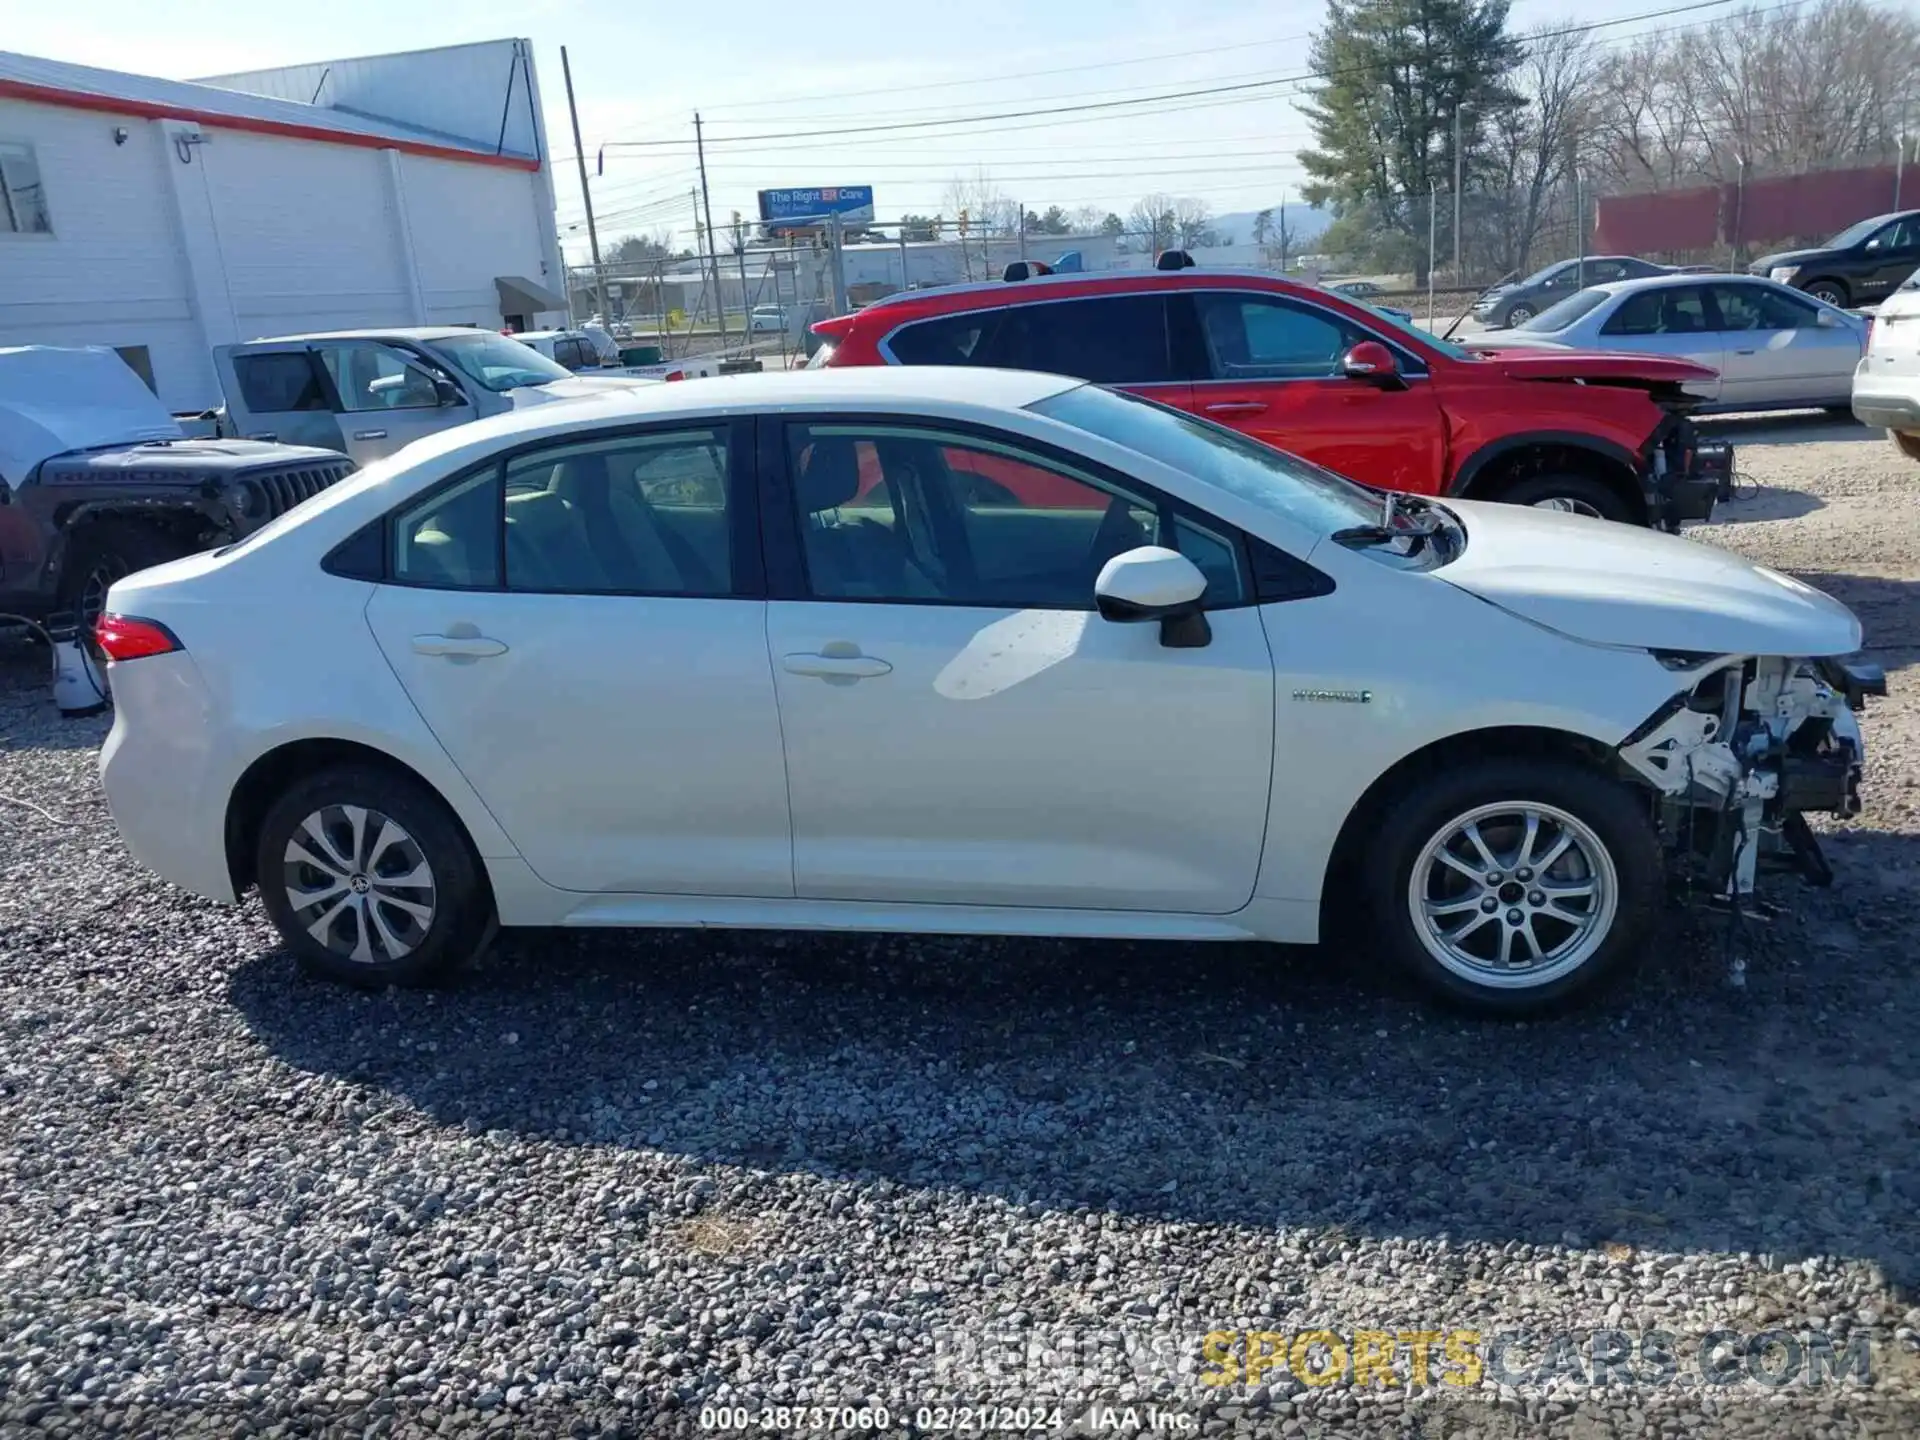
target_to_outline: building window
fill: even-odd
[[[51,233],[51,224],[38,164],[31,147],[22,143],[0,141],[0,230],[21,233]]]

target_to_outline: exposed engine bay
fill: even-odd
[[[1694,684],[1649,719],[1618,750],[1624,765],[1656,791],[1656,817],[1681,892],[1737,908],[1754,893],[1761,869],[1795,870],[1814,885],[1831,884],[1832,874],[1806,817],[1809,813],[1857,814],[1864,749],[1856,714],[1870,696],[1885,696],[1887,683],[1880,667],[1827,658],[1719,657],[1666,653],[1657,657],[1672,669],[1698,671]]]

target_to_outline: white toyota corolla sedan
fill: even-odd
[[[1571,995],[1633,957],[1675,886],[1738,906],[1773,862],[1823,869],[1805,812],[1854,810],[1862,751],[1854,713],[1876,678],[1834,659],[1859,647],[1856,618],[1821,592],[1717,550],[1637,528],[1519,508],[1382,495],[1179,411],[1062,378],[1015,372],[878,367],[696,381],[497,417],[425,439],[312,499],[242,542],[121,580],[99,629],[117,709],[101,767],[114,818],[135,857],[186,890],[231,903],[255,885],[291,950],[319,973],[366,984],[421,982],[464,960],[504,926],[745,926],[1297,942],[1354,934],[1456,1001],[1514,1013]]]

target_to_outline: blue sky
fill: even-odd
[[[781,186],[872,183],[880,218],[940,210],[952,180],[984,171],[996,188],[1032,208],[1093,206],[1122,213],[1146,193],[1200,196],[1221,213],[1259,208],[1294,195],[1301,178],[1294,155],[1309,136],[1287,84],[1159,106],[1160,115],[1132,109],[891,135],[785,138],[803,132],[1081,104],[1298,75],[1325,5],[1287,0],[1258,6],[1226,0],[1058,0],[1050,5],[984,0],[926,7],[864,0],[730,0],[704,5],[617,0],[462,0],[453,6],[403,0],[324,0],[312,5],[272,6],[253,0],[0,0],[0,48],[175,78],[512,36],[532,38],[552,143],[569,154],[559,46],[569,47],[587,151],[610,141],[668,141],[649,150],[609,151],[604,174],[592,180],[603,235],[671,231],[679,244],[691,241],[691,113],[706,119],[714,218],[753,212],[755,190]],[[563,234],[573,252],[582,205],[571,166],[556,172]],[[1664,8],[1662,0],[1589,0],[1576,13],[1588,23]],[[1568,9],[1549,0],[1516,0],[1514,26],[1567,23]],[[1651,27],[1710,23],[1723,10],[1599,31],[1604,41]]]

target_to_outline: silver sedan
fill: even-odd
[[[1743,411],[1786,408],[1848,408],[1853,374],[1867,343],[1868,321],[1762,277],[1679,275],[1621,281],[1587,288],[1555,304],[1515,330],[1466,339],[1467,346],[1484,351],[1539,347],[1593,351],[1627,351],[1686,357],[1718,370],[1719,380],[1690,386],[1706,411]]]

